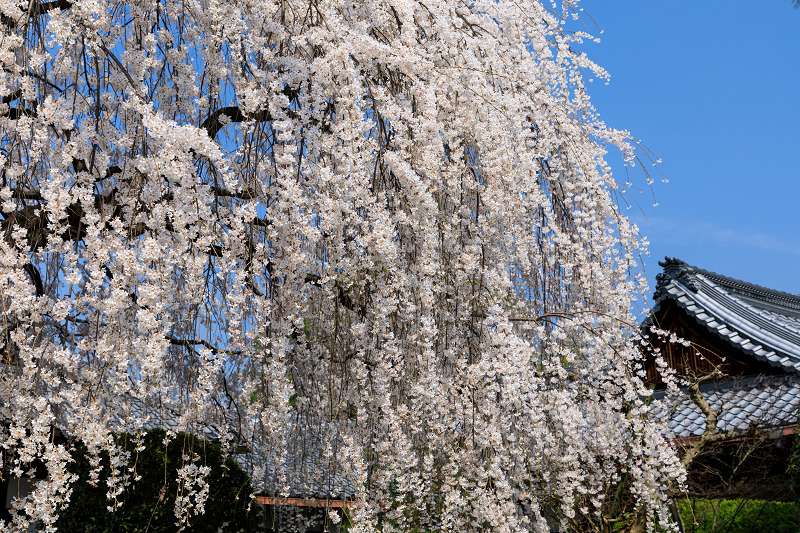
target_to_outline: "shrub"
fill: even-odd
[[[117,438],[118,445],[130,455],[130,466],[141,479],[135,481],[118,496],[121,506],[113,511],[109,510],[111,503],[107,497],[109,469],[109,458],[107,454],[101,456],[102,471],[98,483],[89,483],[90,466],[86,446],[77,442],[72,452],[73,462],[69,467],[80,478],[75,482],[69,506],[62,510],[56,525],[58,532],[105,533],[136,533],[140,532],[157,533],[177,532],[181,529],[176,525],[175,502],[180,489],[176,471],[196,457],[197,465],[210,467],[210,472],[205,478],[210,488],[203,515],[192,514],[184,531],[203,533],[216,533],[220,527],[225,531],[254,531],[258,524],[258,505],[249,511],[251,488],[249,478],[233,458],[224,456],[220,446],[181,432],[164,447],[165,434],[164,430],[151,430],[144,435],[142,442],[144,449],[137,452],[132,436],[124,435]]]

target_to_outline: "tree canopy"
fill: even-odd
[[[616,181],[603,157],[610,146],[632,158],[630,136],[602,123],[584,90],[588,79],[606,79],[606,73],[578,49],[590,33],[571,29],[583,16],[578,2],[490,1],[164,0],[0,2],[0,196],[1,414],[8,471],[22,476],[36,459],[48,470],[7,527],[23,530],[35,519],[51,532],[74,484],[68,447],[51,438],[53,427],[84,443],[95,476],[102,472],[101,453],[110,454],[108,492],[111,501],[135,480],[114,434],[142,435],[165,412],[190,434],[214,425],[224,447],[246,446],[253,459],[252,484],[267,496],[352,499],[350,531],[394,530],[485,531],[546,531],[549,523],[588,519],[618,507],[614,493],[623,475],[637,510],[647,516],[665,512],[666,487],[683,473],[655,424],[649,422],[630,305],[645,281],[636,273],[642,241],[617,204],[631,185]]]

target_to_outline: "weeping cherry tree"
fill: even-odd
[[[638,516],[666,518],[667,488],[682,476],[679,463],[648,414],[631,305],[644,286],[637,266],[643,241],[617,205],[628,187],[614,179],[604,157],[608,148],[632,154],[629,134],[606,127],[589,102],[584,83],[607,74],[577,49],[590,34],[569,29],[583,18],[578,1],[262,0],[31,0],[0,1],[0,307],[0,411],[5,471],[21,478],[42,470],[4,528],[23,532],[32,521],[49,531],[71,496],[70,451],[85,445],[95,480],[107,478],[109,507],[119,506],[138,477],[132,456],[117,444],[116,434],[140,435],[172,419],[169,435],[215,431],[226,450],[245,450],[254,488],[261,496],[347,499],[349,531],[548,531],[551,526],[606,516],[622,479]],[[204,511],[205,469],[188,453],[178,483],[190,494],[175,505],[177,527]]]

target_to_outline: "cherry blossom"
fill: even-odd
[[[608,76],[580,50],[589,33],[569,30],[582,13],[579,2],[378,0],[367,2],[236,0],[135,1],[0,2],[0,167],[2,354],[0,397],[6,467],[23,475],[37,459],[48,467],[7,528],[22,531],[34,520],[51,532],[59,506],[68,503],[72,479],[66,467],[70,442],[80,438],[96,459],[105,450],[114,458],[110,505],[134,482],[112,435],[137,434],[171,419],[174,431],[215,432],[228,449],[247,448],[254,485],[265,495],[351,499],[351,531],[374,531],[380,517],[383,530],[537,531],[602,512],[624,474],[641,514],[666,516],[667,489],[683,471],[648,412],[631,305],[645,284],[636,264],[645,246],[615,200],[629,188],[615,180],[604,157],[608,147],[632,156],[629,134],[604,125],[585,92],[585,79]],[[185,489],[174,512],[180,523],[203,510],[203,464],[191,459],[180,472]],[[312,468],[295,461],[300,449],[318,458]]]

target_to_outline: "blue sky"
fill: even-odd
[[[716,1],[583,0],[581,5],[603,31],[600,44],[585,43],[582,49],[612,75],[609,86],[595,80],[588,89],[595,107],[609,126],[630,131],[661,159],[660,170],[670,182],[653,184],[657,204],[656,208],[641,169],[630,169],[631,175],[645,190],[637,198],[648,220],[635,207],[628,212],[651,242],[646,266],[651,288],[660,269],[656,262],[668,255],[716,272],[788,292],[800,293],[800,129],[800,11],[793,9],[790,0],[746,1],[742,0]],[[621,177],[626,173],[619,157],[610,157],[615,172]]]

